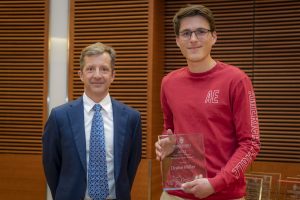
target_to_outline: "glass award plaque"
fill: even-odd
[[[261,200],[262,196],[262,192],[263,178],[261,177],[254,177],[245,175],[246,183],[246,199],[249,200]]]
[[[167,135],[159,135],[159,143],[165,155],[164,159],[161,162],[161,169],[163,189],[164,191],[175,190],[180,190],[183,183],[188,182],[193,180],[200,175],[203,177],[207,177],[206,168],[204,149],[203,139],[200,134],[171,134]]]
[[[285,180],[280,180],[280,189],[281,187],[280,196],[281,196],[280,199],[285,200],[300,200],[300,181],[287,179]]]
[[[277,200],[279,197],[279,191],[280,187],[279,180],[281,180],[281,173],[265,172],[257,172],[253,171],[249,174],[251,175],[258,176],[258,175],[262,177],[263,179],[263,184],[262,199],[275,200]]]
[[[271,175],[263,174],[259,174],[252,173],[248,174],[245,174],[246,177],[255,177],[262,178],[262,189],[261,200],[271,200],[271,193],[272,181],[272,177]]]

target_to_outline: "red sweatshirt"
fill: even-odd
[[[251,81],[245,73],[238,68],[221,62],[217,62],[216,66],[209,71],[202,73],[191,73],[187,67],[173,71],[163,78],[161,89],[161,101],[164,118],[164,130],[171,129],[175,133],[199,133],[203,134],[207,172],[207,176],[216,193],[204,199],[207,200],[225,200],[243,197],[245,193],[246,186],[244,176],[244,172],[259,152],[260,145],[259,138],[259,128],[255,98]],[[193,195],[184,193],[183,191],[171,191],[170,194],[184,198],[197,199]]]

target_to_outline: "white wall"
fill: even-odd
[[[69,52],[68,44],[69,40],[68,35],[69,37],[69,0],[50,0],[50,9],[49,24],[50,28],[49,37],[49,80],[48,107],[49,113],[52,108],[68,101],[67,96],[67,82],[68,84],[67,76],[68,60]],[[52,200],[51,195],[48,188],[47,195],[47,200]]]

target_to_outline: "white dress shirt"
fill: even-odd
[[[111,99],[109,94],[100,102],[96,102],[92,101],[84,92],[83,96],[84,116],[86,146],[87,170],[89,165],[89,157],[90,135],[91,131],[92,119],[94,114],[93,107],[96,103],[99,103],[102,107],[101,112],[103,119],[104,124],[105,144],[106,153],[107,171],[108,180],[109,188],[109,194],[108,199],[116,199],[115,187],[114,170],[114,163],[113,140],[114,134],[113,119],[113,113]],[[86,195],[85,199],[90,199],[88,193],[88,188],[86,191]]]

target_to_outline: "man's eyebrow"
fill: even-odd
[[[188,29],[184,29],[179,32],[190,31],[191,31],[193,30],[186,28]]]
[[[208,29],[203,27],[199,27],[197,28],[193,30],[192,30],[188,28],[182,30],[179,32],[189,31],[193,31],[205,29],[210,30]]]

